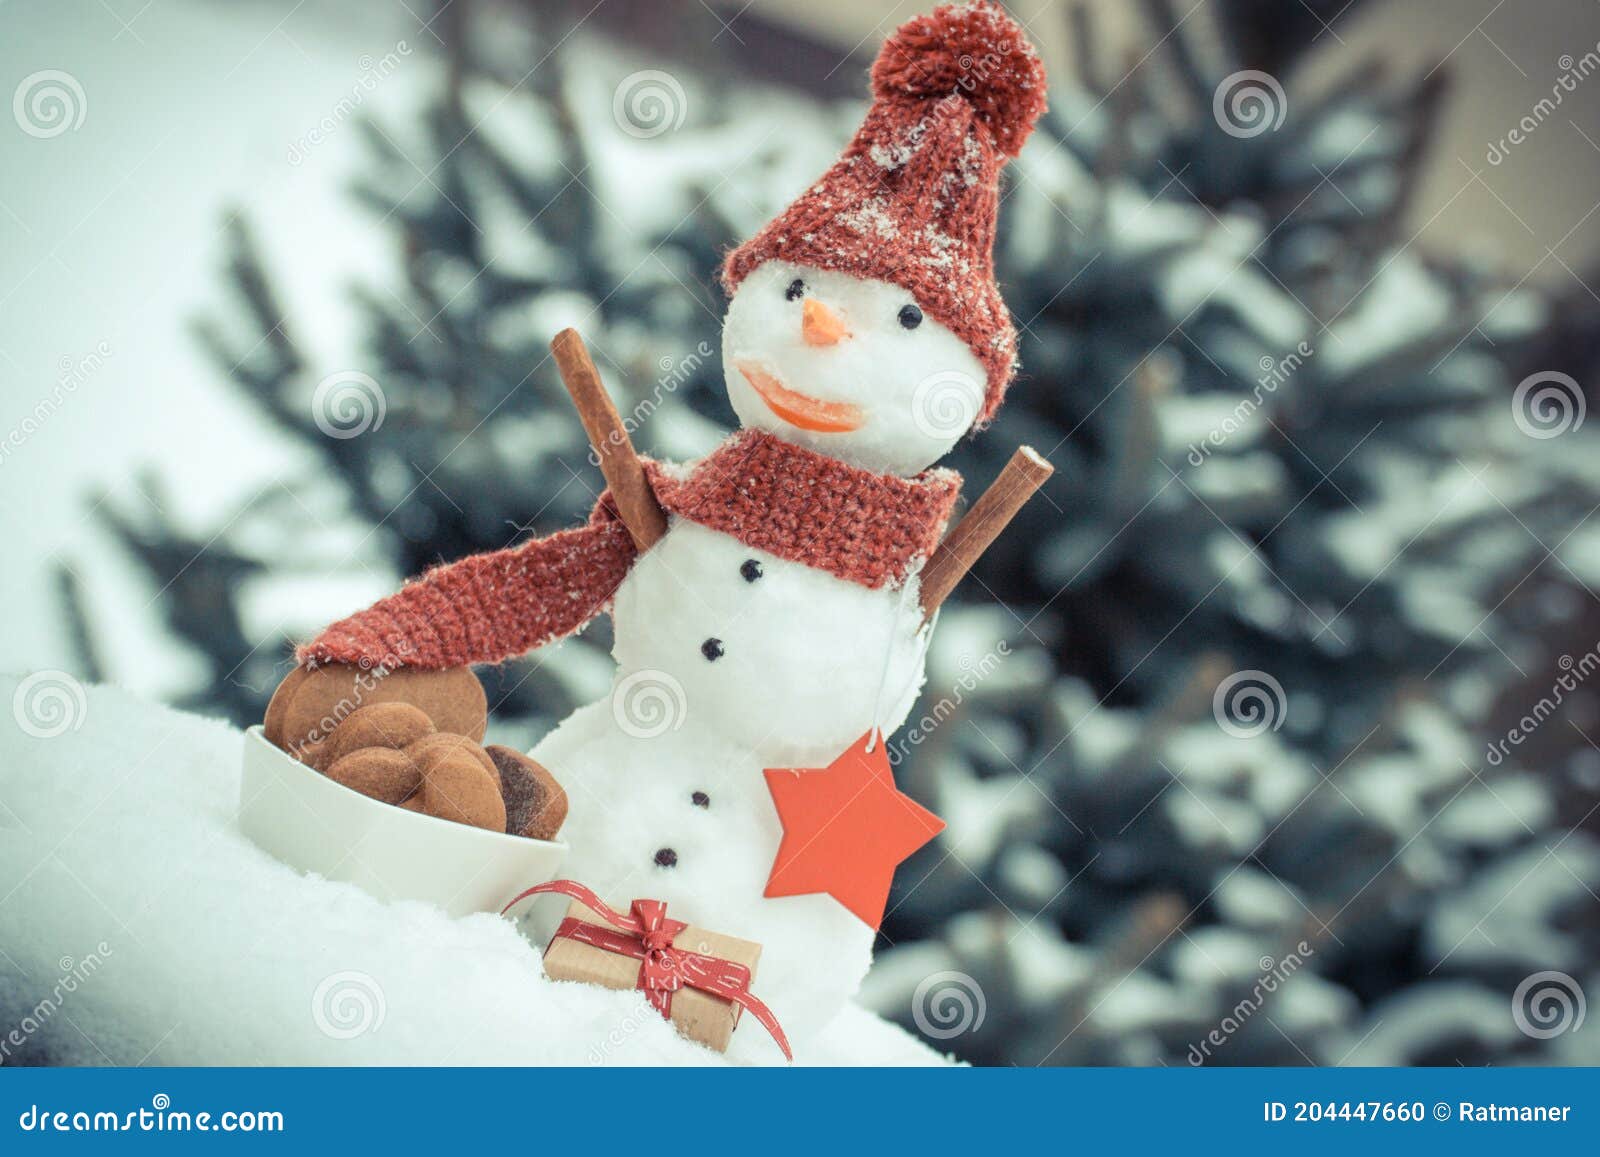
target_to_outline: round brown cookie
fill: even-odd
[[[288,673],[278,686],[270,700],[263,719],[263,735],[270,743],[283,747],[283,726],[289,703],[295,691],[308,673],[304,667],[296,667]]]
[[[501,745],[492,745],[484,749],[497,769],[507,813],[507,833],[533,839],[550,840],[555,838],[568,813],[568,799],[564,790],[546,768],[523,753]]]
[[[328,740],[317,740],[319,741],[299,745],[293,744],[287,745],[286,749],[293,758],[319,771],[326,771],[330,761]]]
[[[357,665],[328,664],[309,669],[287,691],[278,745],[285,747],[327,737],[360,708],[376,704],[407,703],[422,710],[438,730],[481,740],[487,724],[487,704],[482,685],[467,666],[442,671],[372,668],[367,670]]]
[[[395,702],[373,704],[362,707],[349,715],[334,731],[325,742],[330,762],[359,749],[371,747],[402,749],[419,739],[436,732],[433,723],[421,709],[411,704]]]
[[[425,777],[432,763],[453,753],[464,752],[470,755],[493,777],[498,779],[497,769],[485,750],[475,742],[461,735],[443,732],[439,732],[414,741],[405,748],[406,753],[415,760]]]
[[[330,764],[325,774],[331,779],[375,799],[392,804],[401,802],[417,790],[422,780],[420,769],[412,758],[404,752],[390,748],[369,747],[349,752]]]
[[[423,808],[429,815],[493,831],[504,832],[506,827],[506,809],[500,794],[498,778],[467,750],[443,751],[428,763],[422,788]]]

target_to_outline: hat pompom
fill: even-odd
[[[985,0],[970,4],[947,5],[905,23],[884,43],[872,68],[873,90],[880,100],[898,95],[936,99],[955,94],[963,96],[988,128],[998,148],[1008,156],[1017,156],[1046,105],[1046,82],[1042,61],[1019,25],[1002,8]]]

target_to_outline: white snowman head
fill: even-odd
[[[873,472],[913,475],[941,458],[968,429],[992,419],[1015,372],[1016,334],[996,283],[993,259],[1001,170],[1020,151],[1045,107],[1045,74],[1037,52],[1019,25],[994,0],[976,0],[912,18],[885,41],[872,68],[873,103],[850,144],[826,172],[755,235],[727,255],[721,277],[730,298],[723,339],[725,381],[732,404],[744,424]]]
[[[965,342],[923,311],[909,292],[895,284],[773,259],[760,265],[743,280],[732,297],[723,329],[723,359],[727,394],[742,424],[874,472],[911,476],[937,461],[973,426],[984,406],[987,370]]]

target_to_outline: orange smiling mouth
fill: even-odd
[[[750,365],[740,363],[737,368],[772,412],[785,421],[801,429],[816,432],[839,433],[854,431],[864,425],[865,417],[860,407],[850,403],[824,401],[788,388],[771,375]]]

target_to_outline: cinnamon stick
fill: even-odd
[[[1017,449],[995,482],[990,485],[934,551],[921,573],[920,599],[925,619],[931,617],[961,579],[1033,494],[1053,472],[1053,466],[1030,447],[1024,446]]]
[[[552,353],[596,455],[622,520],[640,552],[645,552],[665,534],[667,525],[665,513],[653,493],[642,464],[619,415],[578,332],[570,328],[558,333],[551,343]]]

